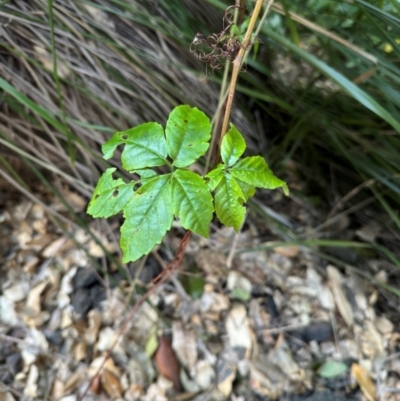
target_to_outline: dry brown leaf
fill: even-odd
[[[100,369],[104,368],[105,361],[105,357],[103,356],[99,356],[92,361],[88,369],[87,368],[87,373],[90,378],[92,378],[98,373]]]
[[[56,378],[53,383],[53,386],[51,391],[51,395],[52,399],[57,399],[61,398],[64,393],[64,385],[62,381],[60,379]]]
[[[108,395],[113,398],[117,398],[121,397],[123,393],[123,389],[119,380],[115,375],[105,368],[101,373],[100,376],[101,385]]]
[[[15,399],[11,393],[10,392],[6,392],[6,390],[2,391],[4,390],[0,389],[0,401],[15,401]]]
[[[159,346],[156,352],[154,357],[156,364],[158,370],[160,374],[168,379],[173,382],[174,388],[177,391],[182,391],[182,386],[180,380],[180,369],[178,360],[172,348],[171,341],[168,336],[164,335],[159,338]]]
[[[278,254],[289,258],[293,258],[297,256],[299,252],[299,247],[297,246],[280,246],[274,248],[274,252]]]
[[[14,235],[17,240],[20,247],[20,249],[26,249],[27,244],[32,240],[33,229],[30,224],[26,221],[21,221],[19,224],[18,228]]]
[[[211,388],[216,376],[213,368],[209,362],[205,360],[202,360],[197,363],[196,367],[195,380],[196,382],[202,390],[207,390]]]
[[[132,384],[131,384],[127,391],[126,391],[124,395],[124,399],[128,401],[135,401],[140,400],[143,395],[144,395],[144,391],[142,386],[138,384],[134,383]]]
[[[299,381],[303,380],[305,376],[305,372],[300,368],[294,360],[289,350],[284,346],[283,337],[281,337],[278,347],[274,348],[268,355],[268,360],[281,370],[291,381]]]
[[[384,354],[384,343],[381,335],[373,324],[374,323],[366,321],[364,326],[362,332],[360,336],[361,348],[362,353],[367,356],[372,360],[378,357],[382,357]]]
[[[73,372],[68,378],[64,384],[64,393],[67,393],[75,389],[82,381],[85,377],[81,369],[77,371]]]
[[[168,399],[165,395],[165,390],[156,383],[152,383],[147,390],[145,399],[151,400],[151,401],[155,400],[160,401],[168,401]]]
[[[172,346],[180,362],[188,369],[191,374],[194,373],[195,366],[197,362],[197,354],[196,337],[193,331],[185,330],[181,322],[175,321],[172,326]]]
[[[228,315],[225,324],[230,346],[233,347],[243,347],[246,351],[245,358],[249,358],[253,342],[253,336],[247,316],[247,312],[244,305],[239,304],[234,306]]]
[[[368,401],[376,401],[376,391],[375,386],[366,370],[363,367],[356,363],[353,363],[351,367],[351,373],[357,382],[361,389],[361,390]]]
[[[3,293],[4,295],[10,302],[15,303],[19,302],[25,299],[27,293],[29,288],[27,283],[24,283],[21,279],[21,281],[15,283],[10,286],[10,287],[3,289]],[[6,309],[1,309],[4,310]]]
[[[37,398],[38,384],[37,385],[39,378],[39,370],[37,366],[33,364],[30,367],[28,376],[26,384],[24,390],[24,395],[31,397],[35,399]]]
[[[217,385],[217,388],[220,393],[225,397],[225,400],[232,392],[232,390],[233,382],[236,376],[236,369],[227,370],[226,368],[225,373],[221,378],[219,374],[219,379],[220,379]]]
[[[341,315],[349,327],[353,325],[354,321],[354,317],[352,308],[348,300],[342,287],[342,277],[338,269],[331,265],[327,266],[327,272],[329,277],[335,302],[338,309]]]
[[[87,346],[86,342],[82,341],[76,345],[76,346],[74,350],[74,356],[77,361],[81,361],[86,359],[87,355]]]
[[[84,336],[87,343],[87,344],[92,345],[94,344],[97,338],[100,327],[102,323],[102,315],[100,311],[95,309],[92,309],[88,314],[89,323],[89,327],[86,330]]]
[[[385,336],[390,335],[393,331],[394,327],[393,323],[383,316],[376,318],[375,325],[377,329],[381,334]]]
[[[38,284],[29,291],[26,303],[26,307],[32,312],[32,316],[37,316],[41,311],[41,297],[43,292],[46,288],[49,283],[49,279],[47,279]]]
[[[229,298],[223,294],[218,293],[214,292],[204,292],[201,298],[201,302],[200,307],[202,312],[223,312],[229,308]]]
[[[122,345],[123,339],[119,334],[110,327],[104,327],[99,333],[99,338],[96,344],[97,350],[102,352],[109,350],[113,347],[113,353],[124,354],[125,352]]]
[[[73,247],[74,245],[72,241],[64,237],[60,237],[51,242],[49,245],[44,248],[41,254],[42,257],[47,258],[51,258],[56,256],[59,252],[64,251],[68,249]]]
[[[221,252],[216,252],[212,250],[208,249],[200,249],[194,256],[197,265],[207,276],[211,275],[219,277],[223,274],[223,267],[225,266],[225,262],[226,256]]]
[[[250,296],[252,289],[252,284],[249,279],[248,279],[236,271],[230,271],[227,278],[227,282],[226,286],[229,291],[240,290],[246,294]]]
[[[101,247],[98,243],[91,239],[88,241],[87,246],[88,251],[93,257],[100,258],[104,256],[105,255],[104,250],[104,249],[110,253],[114,253],[118,252],[119,248],[119,244],[117,242],[113,241],[110,242],[106,236],[94,230],[92,230],[100,242],[102,246]]]
[[[0,318],[0,322],[4,323],[6,325],[12,326],[16,326],[19,322],[19,318],[15,310],[15,308],[14,303],[5,296],[0,296],[0,311],[1,309]]]
[[[108,358],[105,363],[104,365],[104,369],[108,370],[109,372],[113,374],[117,377],[119,377],[121,376],[121,372],[119,367],[116,366],[113,359],[112,358]]]
[[[30,327],[34,328],[42,326],[43,324],[49,320],[50,316],[49,312],[45,311],[43,311],[36,315],[31,315],[29,310],[25,310],[21,313],[23,320],[28,327]]]
[[[31,240],[27,245],[27,249],[34,251],[39,252],[44,248],[50,244],[50,243],[54,238],[54,234],[45,234]]]
[[[252,365],[250,369],[250,373],[249,384],[251,389],[264,396],[273,399],[277,399],[281,392],[278,386],[274,383],[259,369]]]

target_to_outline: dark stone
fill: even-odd
[[[308,343],[312,341],[317,341],[315,342],[321,343],[327,341],[333,340],[333,332],[332,327],[330,322],[319,322],[311,324],[304,329],[304,341]]]
[[[292,401],[349,401],[356,400],[358,399],[354,397],[350,398],[345,397],[341,395],[338,395],[330,391],[321,391],[317,392],[314,392],[312,395],[303,397],[304,396],[290,396],[286,398],[287,400]]]
[[[20,339],[24,339],[26,335],[26,329],[22,327],[18,326],[14,326],[7,331],[7,334],[8,336]]]
[[[156,259],[151,255],[149,255],[144,266],[139,275],[139,280],[143,283],[149,283],[163,271]],[[129,268],[132,277],[135,277],[138,269],[141,263],[135,263],[137,264],[132,264]],[[166,266],[168,263],[168,261],[165,261]]]
[[[303,342],[308,343],[312,341],[316,341],[319,343],[333,339],[333,332],[331,324],[328,322],[317,322],[310,325],[306,327],[288,332],[289,335]]]
[[[106,298],[106,292],[104,287],[99,285],[96,285],[91,288],[90,289],[90,295],[92,303],[93,308],[101,308],[101,302],[103,302]]]
[[[7,367],[12,374],[13,375],[15,375],[22,370],[23,365],[22,360],[21,354],[19,353],[13,353],[7,357],[6,362]]]
[[[9,356],[15,352],[15,350],[12,343],[6,341],[0,344],[0,363],[4,363]]]
[[[81,318],[85,317],[88,312],[92,307],[92,300],[90,292],[90,289],[84,288],[79,288],[75,291],[74,291],[71,297],[71,303],[74,309],[74,310]]]
[[[13,374],[10,371],[6,370],[8,371],[0,372],[0,383],[4,383],[4,384],[8,385],[12,383],[14,378]]]
[[[49,330],[45,330],[44,333],[47,340],[51,345],[59,346],[62,344],[63,340],[63,338],[60,330],[53,331]]]
[[[273,297],[271,295],[267,294],[264,305],[265,307],[266,312],[270,315],[271,319],[271,323],[275,323],[279,317],[279,315],[280,315]]]
[[[101,284],[98,273],[92,269],[90,268],[85,268],[79,267],[72,281],[74,289],[84,288],[88,288],[94,286],[92,285]]]

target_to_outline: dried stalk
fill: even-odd
[[[220,137],[220,145],[223,138],[227,131],[229,121],[232,107],[237,80],[242,67],[243,62],[248,48],[251,43],[251,39],[253,32],[255,28],[256,22],[261,11],[264,0],[257,0],[254,10],[252,15],[241,47],[239,51],[237,56],[233,62],[233,69],[231,77],[229,90],[226,104],[226,108],[223,122]],[[273,0],[269,0],[269,6],[272,4]]]

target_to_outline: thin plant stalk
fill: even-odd
[[[231,77],[224,118],[221,130],[220,139],[220,145],[223,138],[227,131],[228,126],[233,103],[236,85],[238,77],[242,67],[243,61],[245,57],[247,49],[251,42],[252,35],[255,28],[256,22],[261,11],[263,3],[263,0],[257,0],[254,10],[252,15],[241,47],[239,51],[237,56],[233,62],[233,68]],[[269,0],[267,7],[268,10],[272,4],[274,0]]]

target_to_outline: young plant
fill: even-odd
[[[98,182],[88,208],[88,213],[94,217],[109,217],[122,211],[125,220],[121,228],[120,244],[124,254],[123,263],[134,261],[152,250],[155,245],[160,243],[172,224],[174,218],[178,219],[184,228],[205,237],[209,237],[209,227],[214,211],[217,217],[224,225],[233,227],[237,232],[244,221],[246,208],[242,205],[255,194],[255,188],[274,189],[280,187],[287,193],[287,185],[274,175],[262,157],[256,156],[240,159],[246,148],[245,140],[232,123],[221,143],[221,163],[203,177],[190,169],[197,159],[204,155],[208,149],[211,136],[211,124],[209,119],[202,111],[182,104],[171,111],[164,131],[162,126],[155,122],[145,123],[123,132],[117,132],[103,145],[102,149],[105,159],[110,159],[119,145],[125,145],[121,156],[122,166],[128,173],[135,174],[139,177],[127,183],[121,178],[112,178],[116,168],[108,168]],[[164,174],[158,174],[153,168],[167,165],[170,171]]]

